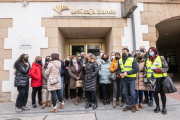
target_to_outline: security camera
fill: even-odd
[[[22,7],[25,7],[29,5],[29,3],[28,3],[24,0],[23,0]]]

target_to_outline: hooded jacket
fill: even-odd
[[[33,63],[31,69],[30,70],[30,74],[32,78],[31,81],[31,87],[38,87],[42,86],[42,64],[40,65],[36,63]]]
[[[112,73],[115,73],[115,71],[117,68],[118,67],[118,61],[114,58],[113,61],[111,62],[111,65],[110,65],[110,70]],[[120,76],[118,74],[116,74],[116,76],[117,78],[120,78]],[[117,72],[116,72],[117,73]]]
[[[55,61],[50,61],[48,64],[46,71],[45,69],[45,74],[48,75],[49,75],[49,80],[48,78],[47,85],[48,91],[53,91],[62,89],[61,88],[61,77],[60,73],[61,69],[61,62],[57,60],[53,60]],[[54,78],[57,78],[59,82],[53,85],[50,84],[50,80]]]

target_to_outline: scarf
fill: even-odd
[[[73,61],[73,65],[74,65],[76,70],[78,71],[78,66],[77,61],[75,64]]]
[[[156,56],[156,55],[152,56],[149,56],[150,59],[152,64],[154,63]]]

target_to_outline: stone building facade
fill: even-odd
[[[121,18],[121,4],[125,0],[26,0],[30,4],[26,7],[22,7],[22,0],[0,0],[0,70],[0,101],[15,101],[17,95],[17,91],[14,85],[13,65],[16,59],[23,53],[29,54],[31,63],[35,57],[39,55],[44,58],[52,53],[59,53],[62,60],[66,58],[67,55],[72,54],[72,46],[77,44],[86,46],[91,45],[100,45],[100,49],[104,50],[109,54],[112,52],[121,52],[122,48],[129,48],[131,53],[133,52],[132,27],[131,18]],[[145,46],[148,50],[149,47],[157,47],[156,43],[159,35],[156,25],[162,22],[180,19],[180,1],[162,0],[137,0],[138,4],[138,8],[134,11],[135,21],[136,49],[137,49],[141,46]],[[99,8],[109,10],[116,9],[116,16],[85,16],[65,16],[65,15],[68,11],[64,10],[61,14],[64,16],[56,17],[52,16],[59,13],[53,10],[53,6],[60,4],[80,9],[84,6],[90,6],[95,9]],[[22,36],[30,41],[31,48],[20,48]],[[31,88],[29,93],[31,94]]]

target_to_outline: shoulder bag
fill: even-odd
[[[57,77],[53,78],[52,78],[48,81],[50,81],[50,85],[54,85],[58,83],[59,81]],[[60,69],[58,67],[59,71],[60,73]],[[57,68],[56,65],[55,67]]]

